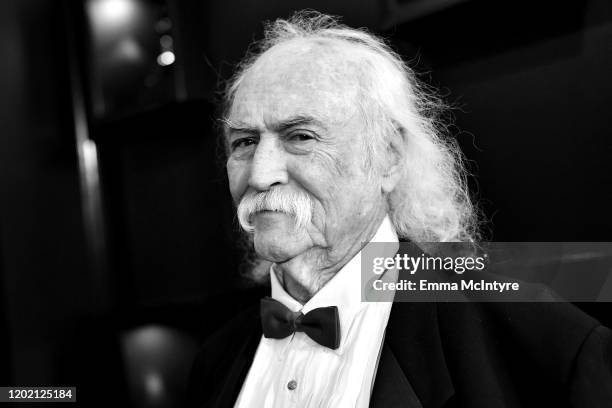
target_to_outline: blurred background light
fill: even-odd
[[[165,34],[160,37],[160,44],[163,49],[170,49],[173,45],[173,38],[169,35]]]
[[[167,66],[173,64],[175,60],[175,56],[173,52],[171,51],[164,51],[158,56],[157,61],[160,66]]]
[[[164,391],[164,384],[162,379],[159,373],[155,372],[149,372],[145,377],[145,381],[144,386],[146,394],[149,396],[151,400],[157,400],[163,397]]]
[[[138,11],[137,6],[134,0],[93,0],[88,3],[87,11],[91,20],[97,29],[110,31],[131,24]]]
[[[137,62],[143,57],[143,51],[139,44],[132,38],[127,38],[120,41],[114,49],[112,54],[113,59],[117,59]]]
[[[126,329],[121,336],[120,342],[127,375],[127,381],[130,386],[132,408],[148,408],[177,407],[176,401],[181,397],[191,363],[197,349],[197,342],[186,332],[167,326],[159,324],[144,324]]]
[[[95,142],[89,139],[82,141],[80,148],[82,150],[82,154],[84,163],[84,167],[88,177],[87,178],[88,180],[97,179],[97,167],[98,163],[97,154],[97,150]],[[97,183],[97,180],[94,181]]]
[[[171,19],[166,17],[161,19],[156,23],[155,28],[155,29],[158,33],[162,34],[169,31],[172,27],[172,23]]]

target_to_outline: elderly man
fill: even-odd
[[[441,137],[435,115],[441,105],[418,84],[413,73],[383,41],[372,34],[338,24],[333,18],[315,13],[297,13],[290,21],[279,20],[268,26],[258,52],[245,60],[228,88],[223,122],[230,190],[237,207],[238,220],[252,243],[258,259],[252,269],[255,278],[269,277],[271,296],[238,316],[207,341],[193,367],[188,394],[191,407],[434,407],[595,406],[612,403],[610,367],[610,331],[566,304],[457,304],[361,302],[359,253],[367,242],[428,241],[470,241],[476,239],[476,212],[469,199],[460,154],[455,145]]]

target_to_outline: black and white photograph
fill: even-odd
[[[153,408],[610,408],[612,402],[612,3],[607,0],[560,1],[410,0],[5,0],[0,7],[2,53],[0,159],[0,405]]]

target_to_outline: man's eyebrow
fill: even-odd
[[[315,125],[325,129],[325,127],[322,122],[313,117],[309,116],[304,116],[300,115],[289,118],[273,124],[269,126],[273,131],[281,132],[293,127],[303,125]]]
[[[326,129],[326,128],[321,121],[313,117],[300,115],[301,116],[296,116],[277,122],[267,125],[267,127],[276,132],[281,132],[293,127],[303,125],[314,125]],[[246,133],[255,134],[261,132],[258,127],[232,121],[226,118],[220,119],[220,120],[228,133]]]
[[[236,132],[237,133],[249,133],[253,134],[259,132],[259,129],[257,127],[253,127],[240,123],[234,122],[226,118],[219,119],[220,120],[227,132],[230,133]]]

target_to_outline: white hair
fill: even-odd
[[[283,212],[292,215],[295,221],[295,230],[305,229],[311,223],[313,205],[312,200],[307,194],[301,191],[288,191],[277,188],[273,188],[267,191],[259,192],[252,191],[246,194],[242,197],[237,209],[237,217],[242,228],[248,233],[253,233],[255,229],[251,221],[251,217],[257,212],[266,210],[271,211]]]
[[[395,189],[387,197],[389,215],[399,236],[417,242],[475,241],[478,237],[478,217],[467,187],[467,174],[463,156],[456,142],[445,134],[446,128],[440,118],[446,107],[429,89],[418,81],[415,74],[387,44],[383,39],[363,29],[354,29],[339,23],[337,18],[309,10],[296,13],[288,20],[280,19],[266,24],[264,39],[251,47],[249,54],[238,67],[225,92],[225,114],[229,112],[236,93],[249,71],[261,56],[275,46],[295,40],[305,40],[321,46],[340,45],[350,50],[350,58],[358,62],[357,79],[360,87],[359,108],[367,126],[365,141],[368,153],[368,165],[375,169],[383,163],[391,145],[401,160],[402,176]]]

